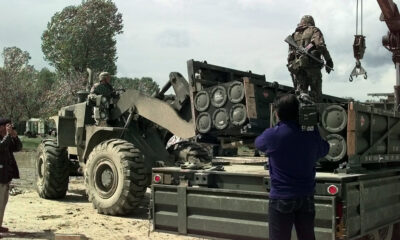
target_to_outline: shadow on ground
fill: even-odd
[[[42,232],[20,232],[22,231],[16,232],[12,232],[4,233],[0,234],[0,239],[33,239],[37,240],[42,239],[71,239],[88,240],[89,238],[82,234],[62,234],[52,233],[54,232],[50,230],[46,230]]]
[[[52,231],[48,230],[49,231],[37,232],[20,232],[22,231],[16,232],[12,232],[4,233],[0,234],[0,238],[5,239],[9,239],[7,238],[14,239],[54,239],[54,235]]]

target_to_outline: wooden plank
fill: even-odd
[[[356,129],[356,112],[354,108],[354,102],[350,102],[348,106],[348,114],[347,133],[347,154],[349,157],[352,156],[356,155],[356,146],[357,142]]]
[[[222,163],[241,164],[254,164],[258,163],[260,164],[268,162],[266,157],[235,157],[217,156],[219,157],[215,157],[212,161],[218,163]]]
[[[256,119],[257,117],[257,113],[255,97],[255,93],[254,84],[250,82],[250,80],[248,77],[244,77],[243,79],[245,92],[246,106],[248,118],[252,118]]]
[[[85,236],[81,234],[55,234],[54,236],[54,240],[86,240],[89,239]]]

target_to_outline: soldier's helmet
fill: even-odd
[[[106,79],[106,78],[112,76],[107,72],[103,72],[99,74],[99,82],[100,82]]]
[[[305,26],[315,26],[315,23],[313,17],[310,15],[304,15],[301,19],[300,24],[298,25]]]

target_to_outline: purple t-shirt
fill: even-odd
[[[281,121],[275,127],[266,129],[261,135],[256,138],[255,143],[256,148],[266,153],[269,158],[269,167],[271,182],[270,198],[275,199],[288,199],[313,195],[315,186],[315,166],[318,159],[323,157],[329,152],[329,144],[321,138],[317,128],[313,131],[301,131],[300,127],[295,121]]]

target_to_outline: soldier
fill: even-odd
[[[99,82],[93,85],[90,92],[91,94],[102,95],[108,98],[108,99],[112,97],[113,95],[113,88],[110,83],[111,77],[111,75],[107,72],[102,72],[99,76]]]
[[[289,48],[288,63],[287,67],[291,74],[296,91],[299,92],[308,93],[308,88],[311,87],[310,95],[315,102],[320,102],[322,95],[322,76],[321,72],[322,64],[307,56],[308,55],[297,54],[294,48],[291,45]],[[316,58],[321,58],[321,54],[326,62],[327,67],[325,68],[328,75],[333,67],[333,62],[329,53],[326,47],[322,32],[315,26],[313,17],[309,15],[304,15],[301,20],[292,36],[298,46],[303,47],[308,53],[313,54]]]
[[[99,76],[99,82],[93,85],[90,92],[89,99],[96,99],[96,95],[101,95],[106,98],[107,98],[108,101],[104,102],[103,101],[98,105],[94,106],[93,112],[95,112],[93,116],[96,122],[96,125],[102,125],[106,126],[109,119],[110,109],[110,103],[112,103],[112,99],[116,96],[114,92],[114,90],[110,83],[111,77],[109,73],[107,72],[102,72]]]

